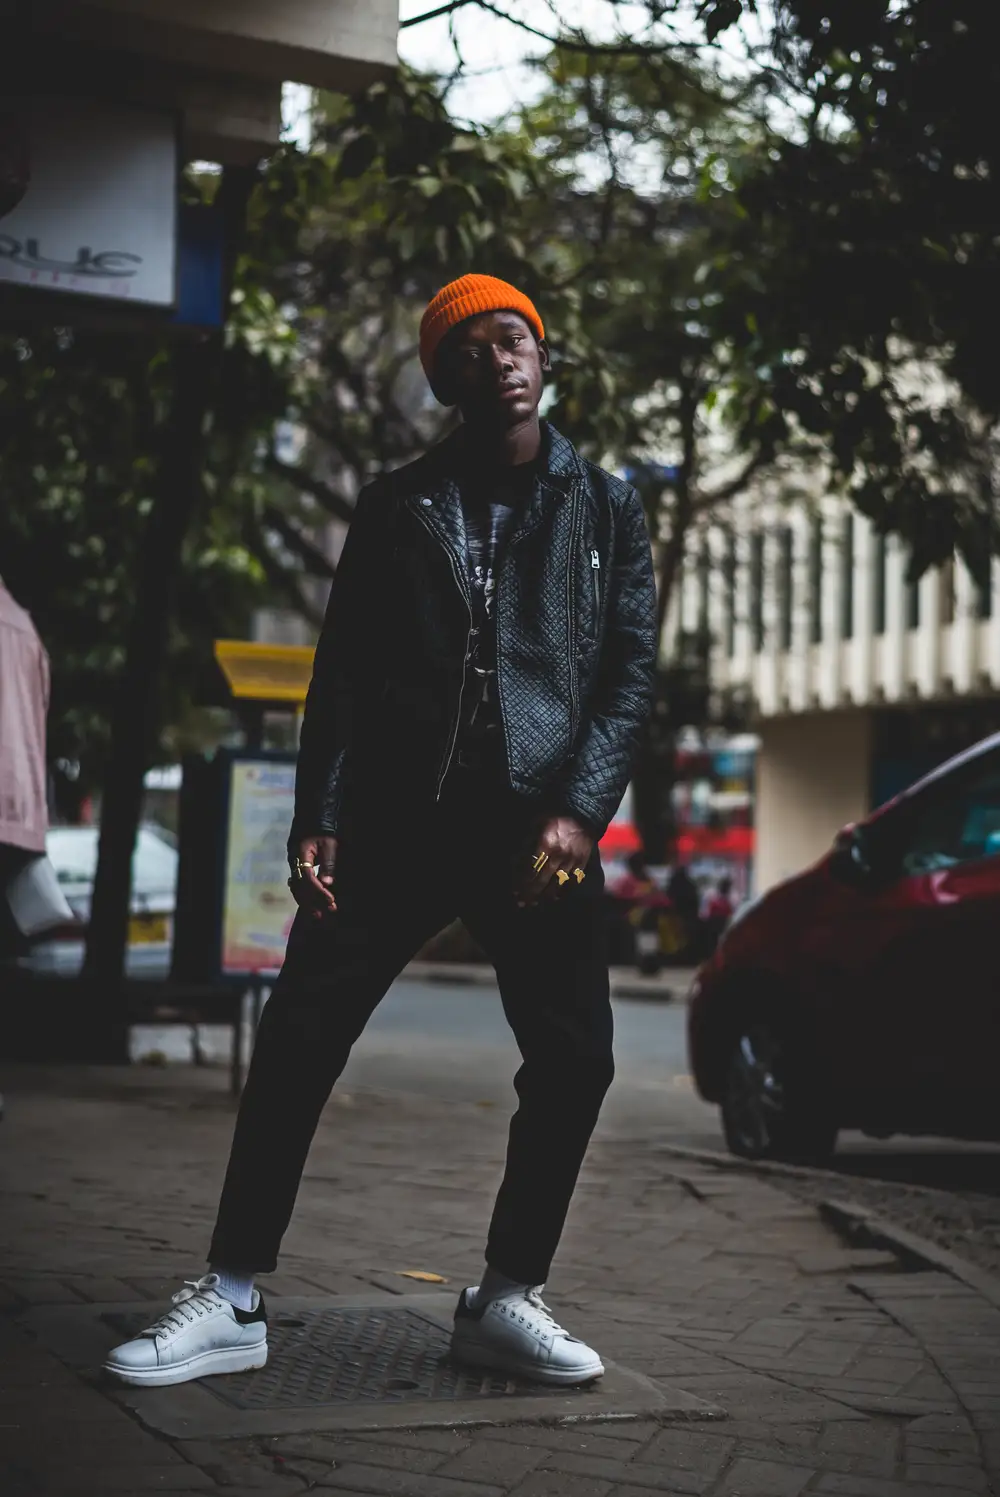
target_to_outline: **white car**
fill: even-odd
[[[139,831],[133,858],[127,970],[129,976],[166,976],[169,970],[178,860],[178,854],[167,833],[154,825],[144,825]],[[89,918],[98,851],[99,828],[90,826],[54,827],[46,835],[46,850],[62,890],[79,925],[42,937],[20,962],[41,973],[70,975],[81,968],[84,954],[84,928]]]

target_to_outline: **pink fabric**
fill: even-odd
[[[27,612],[16,604],[0,578],[0,843],[32,852],[44,852],[47,823],[46,774],[46,718],[49,696],[49,658]]]

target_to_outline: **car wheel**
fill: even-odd
[[[806,1066],[779,1022],[765,1017],[754,1017],[738,1028],[730,1048],[720,1114],[727,1146],[733,1154],[743,1158],[817,1164],[826,1162],[835,1149],[838,1125],[818,1098],[815,1086],[811,1085]]]

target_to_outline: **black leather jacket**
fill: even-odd
[[[544,424],[543,468],[532,498],[514,525],[501,558],[497,589],[498,687],[511,788],[547,812],[572,814],[597,836],[603,834],[627,787],[636,741],[648,712],[656,657],[655,594],[649,543],[640,499],[629,485],[581,458],[570,442]],[[421,459],[376,481],[361,493],[340,561],[317,651],[301,734],[292,840],[318,833],[338,835],[348,799],[393,796],[395,804],[429,802],[438,796],[453,757],[471,620],[465,561],[465,530],[456,473],[466,434],[460,430]]]

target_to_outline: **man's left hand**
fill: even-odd
[[[534,905],[544,899],[553,897],[567,887],[566,880],[560,881],[557,876],[560,871],[565,872],[574,883],[576,870],[586,870],[594,845],[594,838],[571,816],[557,816],[544,821],[534,844],[530,844],[517,880],[516,897],[519,905]],[[546,855],[542,867],[536,871],[532,866],[541,854]]]

